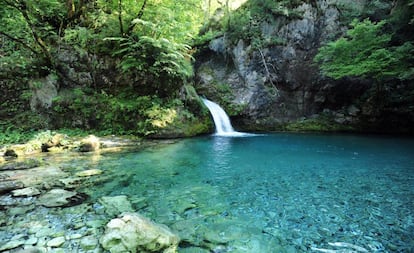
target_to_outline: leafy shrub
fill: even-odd
[[[193,72],[191,64],[191,56],[186,53],[190,48],[188,45],[174,42],[164,38],[158,39],[146,36],[142,36],[137,39],[132,37],[124,38],[110,38],[110,40],[120,41],[120,49],[114,52],[114,56],[122,58],[119,66],[123,72],[136,74],[142,80],[146,80],[151,79],[152,87],[152,94],[156,94],[161,97],[166,97],[170,96],[176,92],[188,78],[192,76]]]
[[[191,112],[183,109],[185,105],[178,99],[167,100],[159,98],[155,96],[143,96],[133,97],[130,93],[115,95],[108,94],[104,92],[99,93],[88,90],[77,89],[66,93],[55,99],[52,106],[53,112],[51,116],[52,120],[52,124],[54,128],[74,128],[79,127],[85,129],[92,129],[101,132],[101,134],[129,134],[148,135],[157,133],[158,131],[171,126],[182,120],[196,120]]]

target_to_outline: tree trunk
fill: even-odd
[[[124,32],[122,17],[122,0],[119,0],[118,5],[118,17],[120,29],[121,36],[122,35],[124,34]]]
[[[147,0],[144,0],[143,4],[135,19],[139,19],[143,16],[145,8],[146,8]],[[132,32],[136,24],[137,23],[131,23],[129,27],[128,28],[126,35],[130,35]]]

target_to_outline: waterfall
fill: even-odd
[[[202,100],[209,110],[213,118],[215,125],[216,130],[216,134],[214,135],[221,136],[245,136],[249,134],[245,133],[234,131],[229,118],[225,111],[217,104],[207,99],[202,98]]]

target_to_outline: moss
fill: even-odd
[[[288,123],[282,128],[287,131],[300,132],[325,132],[346,131],[351,131],[355,130],[352,126],[340,124],[336,122],[331,118],[323,115],[316,118],[300,120],[294,122]]]

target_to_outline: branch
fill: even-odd
[[[22,40],[18,38],[16,38],[4,32],[0,31],[0,34],[17,43],[22,45],[24,47],[28,49],[32,52],[36,54],[39,54],[39,52],[37,52],[34,48],[30,46]]]
[[[122,0],[119,0],[118,5],[118,17],[120,28],[120,32],[122,36],[124,33],[124,31],[122,19]]]
[[[143,16],[144,12],[147,2],[147,0],[144,0],[143,4],[135,19],[139,19]],[[131,23],[130,26],[129,26],[126,34],[129,35],[133,32],[132,31],[134,28],[136,24],[135,22],[133,23]]]
[[[267,74],[267,76],[270,82],[275,89],[277,93],[279,92],[277,87],[276,86],[273,82],[271,76],[270,71],[269,71],[267,63],[266,63],[264,55],[261,49],[258,49],[260,53],[262,60],[264,66]]]
[[[44,42],[37,33],[33,24],[30,19],[29,14],[28,16],[26,4],[25,2],[19,2],[20,4],[19,8],[17,8],[23,16],[26,22],[30,28],[32,35],[34,39],[37,44],[41,49],[47,61],[50,66],[53,66],[52,55],[51,57],[50,53],[47,48],[45,43]]]

